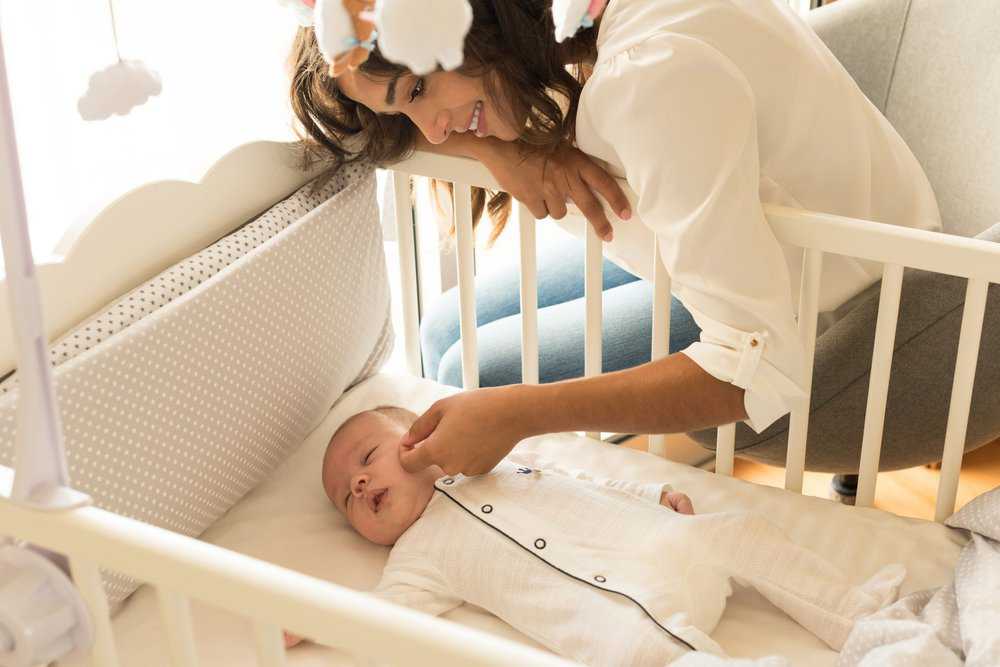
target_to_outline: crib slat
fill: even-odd
[[[189,602],[187,598],[175,592],[161,588],[157,588],[157,595],[159,602],[161,617],[168,642],[171,658],[171,664],[175,667],[196,667],[198,663],[196,654]]]
[[[522,320],[521,336],[522,348],[522,383],[527,384],[538,384],[539,380],[538,307],[537,290],[536,227],[534,218],[527,206],[520,202],[516,205],[520,237],[520,300]]]
[[[394,212],[396,225],[401,283],[401,298],[403,314],[404,346],[408,371],[416,376],[422,376],[422,365],[420,351],[418,291],[418,278],[416,260],[416,247],[412,215],[410,175],[392,170]]]
[[[968,282],[950,404],[936,504],[935,521],[942,522],[954,512],[958,483],[966,436],[973,388],[978,358],[988,293],[989,282],[978,279],[972,279]]]
[[[89,659],[91,667],[118,667],[119,663],[111,625],[109,609],[98,566],[93,562],[78,556],[69,557],[70,569],[74,583],[89,611],[94,625],[94,641]]]
[[[475,266],[473,226],[472,215],[471,186],[455,183],[454,188],[454,207],[456,230],[457,257],[459,280],[460,310],[460,333],[462,344],[463,389],[473,389],[479,387],[479,375],[477,351],[477,322],[475,306]]]
[[[660,255],[659,245],[657,243],[654,248],[652,324],[651,349],[651,360],[656,360],[669,355],[671,292],[671,280]],[[648,451],[661,457],[666,456],[666,439],[664,434],[649,435],[648,444]]]
[[[888,264],[884,266],[868,394],[856,502],[856,506],[871,506],[874,501],[880,454],[882,445],[887,395],[891,369],[903,275],[903,266],[896,264]]]
[[[286,659],[282,629],[275,625],[255,619],[253,624],[258,661],[258,667],[285,667]]]
[[[736,423],[719,426],[717,430],[715,473],[722,475],[732,476],[734,467],[735,451],[735,435]]]
[[[602,312],[603,262],[601,241],[592,226],[588,224],[585,245],[585,309],[586,313],[584,373],[586,377],[598,376],[602,370]],[[588,437],[599,438],[601,433],[587,432]]]
[[[791,412],[786,460],[785,483],[786,489],[801,493],[803,481],[807,440],[817,323],[819,293],[823,256],[823,252],[815,249],[807,249],[804,254],[800,296],[798,330],[805,349],[806,382],[804,386],[805,398],[803,403]]]

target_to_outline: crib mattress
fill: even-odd
[[[698,512],[751,508],[769,516],[800,544],[807,545],[862,582],[885,563],[899,562],[908,568],[903,594],[947,583],[965,539],[957,532],[931,522],[898,517],[878,510],[850,508],[822,499],[809,497],[726,478],[639,452],[569,434],[530,438],[515,449],[604,477],[668,482],[691,497]],[[206,541],[360,590],[374,588],[389,550],[366,542],[355,534],[329,504],[320,485],[320,463],[328,438],[349,415],[381,405],[400,405],[418,413],[454,389],[416,378],[381,374],[348,391],[295,454],[202,535]],[[793,664],[834,665],[836,654],[751,589],[736,588],[713,638],[733,657],[786,656]],[[144,586],[124,605],[113,621],[122,666],[154,667],[170,665],[154,590]],[[192,600],[195,635],[201,667],[256,665],[251,621]],[[306,642],[288,652],[289,667],[336,667],[359,664],[342,651]],[[447,614],[445,618],[535,646],[534,642],[484,610],[465,605]]]

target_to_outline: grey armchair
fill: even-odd
[[[872,101],[887,117],[920,160],[936,192],[946,232],[1000,242],[1000,4],[996,0],[843,0],[810,12],[810,23]],[[943,444],[965,292],[965,280],[910,270],[905,273],[892,368],[880,465],[884,471],[939,461]],[[856,474],[859,462],[879,293],[878,283],[851,302],[851,310],[817,338],[806,463],[809,470]],[[965,449],[972,450],[1000,436],[1000,285],[990,287]],[[740,423],[735,444],[738,456],[774,465],[784,465],[789,421],[787,416],[759,435]],[[706,447],[714,448],[715,429],[690,434]]]

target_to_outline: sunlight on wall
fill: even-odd
[[[176,0],[154,3],[141,0],[118,0],[115,4],[122,58],[142,60],[161,75],[163,92],[127,116],[87,123],[78,116],[77,101],[86,89],[90,75],[116,61],[107,0],[0,0],[0,21],[7,60],[34,253],[38,257],[48,256],[66,229],[81,218],[87,219],[126,191],[149,181],[167,179],[198,180],[210,165],[231,148],[251,140],[289,140],[293,138],[284,63],[297,25],[292,14],[271,0]]]

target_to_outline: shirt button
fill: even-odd
[[[540,550],[545,548],[546,546],[546,542],[543,538],[539,538],[535,540],[534,545],[536,548]]]
[[[604,583],[606,582],[606,578],[602,575],[596,575],[593,579],[599,583]]]
[[[441,482],[446,485],[450,485],[454,483],[454,479],[450,478],[446,478]]]
[[[750,347],[754,347],[758,346],[759,342],[757,338],[751,338],[750,343]]]
[[[490,513],[494,510],[493,509],[492,505],[488,504],[486,504],[481,507],[481,511],[486,514]]]

